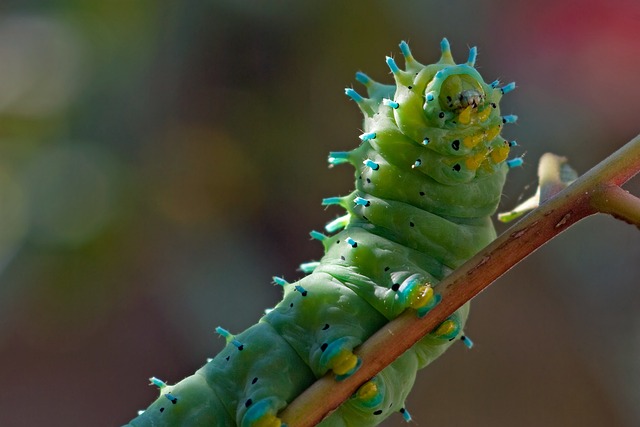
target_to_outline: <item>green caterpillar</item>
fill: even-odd
[[[226,348],[193,375],[170,387],[154,377],[151,381],[160,388],[160,397],[127,426],[211,426],[280,427],[279,412],[319,377],[331,371],[340,379],[350,376],[362,363],[352,351],[374,332],[408,308],[422,316],[439,302],[432,287],[496,237],[490,216],[495,212],[509,167],[520,165],[521,158],[507,159],[512,143],[499,136],[504,124],[515,122],[516,116],[500,116],[499,103],[503,95],[515,88],[514,82],[501,87],[497,81],[487,85],[474,67],[477,48],[472,48],[465,64],[454,63],[447,39],[442,40],[439,62],[426,66],[415,61],[406,42],[399,44],[406,64],[402,71],[391,57],[386,57],[396,85],[383,85],[358,72],[355,78],[367,88],[368,99],[347,87],[346,93],[364,113],[364,130],[359,147],[351,151],[330,153],[329,164],[351,163],[356,169],[355,191],[348,196],[327,198],[322,204],[341,206],[348,212],[325,226],[329,236],[314,230],[310,235],[321,242],[326,253],[320,261],[301,266],[308,275],[295,283],[273,278],[284,290],[284,298],[249,329],[235,336],[220,327],[216,330],[227,339]],[[411,418],[403,405],[418,371],[439,356],[458,338],[471,347],[462,330],[468,314],[467,304],[375,377],[360,387],[357,393],[322,422],[322,426],[375,426],[394,412],[400,412],[407,421]]]

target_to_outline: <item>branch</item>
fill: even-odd
[[[280,416],[289,427],[312,427],[354,393],[359,386],[374,376],[441,323],[455,311],[520,261],[545,243],[583,218],[599,212],[604,212],[638,225],[640,221],[640,200],[630,195],[619,187],[640,171],[640,134],[628,143],[533,211],[500,236],[487,247],[442,281],[436,288],[442,298],[441,302],[423,318],[417,318],[414,311],[408,310],[382,328],[358,348],[356,352],[363,361],[362,367],[352,376],[341,382],[336,382],[330,374],[318,380],[287,407]]]

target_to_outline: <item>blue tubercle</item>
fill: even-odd
[[[518,145],[516,140],[511,140],[513,141],[509,141],[508,143],[510,147],[514,147]]]
[[[440,44],[441,50],[442,54],[449,53],[450,55],[451,51],[450,44],[447,38],[443,38]]]
[[[178,400],[177,398],[170,393],[168,393],[164,396],[169,400],[170,400],[172,404],[176,404]]]
[[[221,327],[216,327],[216,332],[221,336],[225,338],[227,342],[231,342],[239,351],[243,350],[244,346],[241,342],[236,339],[235,339],[234,335],[225,329]]]
[[[501,90],[502,94],[506,94],[512,91],[516,88],[516,86],[515,82],[512,82],[502,87]]]
[[[316,240],[323,241],[327,238],[327,236],[320,232],[313,230],[309,233],[312,238]]]
[[[362,141],[366,141],[377,138],[376,137],[376,133],[374,132],[368,132],[360,135],[359,137]]]
[[[408,59],[412,58],[412,54],[410,49],[408,45],[405,41],[402,41],[399,45],[401,51],[403,55],[406,59]]]
[[[343,151],[341,152],[331,152],[329,153],[328,162],[332,165],[337,165],[347,163],[350,161],[350,157],[351,153],[349,152]]]
[[[422,145],[426,145],[425,146],[429,144],[430,140],[430,138],[426,137],[425,137],[422,142]]]
[[[342,198],[340,197],[328,197],[330,198],[325,198],[323,199],[321,204],[324,206],[336,205],[340,205],[342,202]]]
[[[475,64],[477,56],[477,46],[476,48],[475,46],[470,49],[468,59],[466,64],[473,67]]]
[[[285,279],[274,275],[272,279],[274,283],[278,285],[283,286],[287,285],[288,283]]]
[[[308,293],[306,289],[299,285],[294,285],[297,292],[298,291],[302,296],[306,296]]]
[[[519,167],[523,165],[523,160],[521,157],[517,157],[506,161],[508,167],[511,168]]]
[[[491,83],[490,84],[491,87],[495,89],[496,88],[500,85],[500,81],[496,79],[496,80]]]
[[[387,56],[386,58],[386,62],[392,73],[395,74],[399,73],[400,70],[395,61],[392,57]]]
[[[330,233],[332,233],[342,229],[345,228],[348,223],[350,218],[350,213],[345,215],[337,218],[333,220],[325,225],[325,230]]]
[[[354,89],[350,88],[345,88],[345,94],[353,100],[358,103],[364,102],[364,98],[357,92]]]
[[[150,379],[149,377],[150,383],[151,385],[155,385],[157,387],[161,389],[165,387],[166,387],[166,383],[163,381],[155,377],[151,377]]]
[[[354,248],[358,247],[357,246],[357,242],[353,239],[350,237],[348,237],[345,239],[346,243],[347,243]]]
[[[302,272],[306,274],[309,274],[313,272],[320,264],[320,262],[316,261],[312,261],[314,262],[309,262],[300,264],[299,267]]]
[[[401,414],[404,420],[404,421],[409,422],[413,419],[412,418],[409,412],[404,407],[399,410],[399,411]]]
[[[399,108],[399,104],[396,102],[392,100],[385,98],[382,101],[383,105],[388,106],[394,109],[395,109]]]
[[[371,202],[359,196],[354,199],[354,202],[358,205],[366,207],[370,206]]]
[[[507,124],[511,124],[516,122],[518,118],[518,116],[516,115],[506,115],[502,117],[502,119],[503,123]]]
[[[364,165],[370,168],[375,171],[379,169],[379,164],[370,159],[365,159],[363,162]]]
[[[466,335],[462,335],[461,338],[461,340],[468,349],[472,349],[474,344],[472,340],[468,337]]]
[[[366,86],[370,84],[372,81],[370,77],[369,76],[362,72],[356,72],[355,77],[356,80],[362,84]]]

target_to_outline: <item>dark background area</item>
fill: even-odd
[[[533,190],[538,157],[548,150],[567,157],[581,174],[639,133],[640,4],[635,0],[445,2],[441,1],[162,1],[4,0],[0,12],[0,426],[115,426],[125,423],[157,396],[146,379],[153,375],[172,383],[193,372],[223,346],[213,330],[219,324],[236,333],[256,322],[263,310],[279,301],[281,290],[271,283],[271,275],[299,278],[298,263],[320,258],[322,248],[307,237],[338,213],[320,208],[322,197],[347,194],[353,187],[350,167],[326,168],[327,152],[355,148],[362,116],[342,90],[355,84],[354,72],[362,70],[378,81],[391,82],[384,55],[399,57],[398,42],[408,40],[417,59],[426,64],[438,59],[440,38],[447,36],[457,61],[466,61],[468,47],[479,46],[478,68],[486,80],[517,81],[518,89],[503,100],[502,113],[521,117],[505,134],[519,141],[515,154],[525,154],[523,167],[511,172],[501,210],[509,210]],[[407,406],[419,426],[639,426],[640,422],[640,232],[607,216],[585,220],[528,258],[475,300],[467,331],[477,344],[471,352],[458,345],[420,374]],[[626,187],[640,195],[638,179]],[[383,425],[403,425],[398,415]]]

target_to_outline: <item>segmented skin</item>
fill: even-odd
[[[351,352],[384,324],[408,308],[423,314],[437,302],[430,289],[496,237],[489,215],[495,213],[510,162],[517,165],[518,159],[506,161],[511,144],[499,135],[504,124],[514,122],[515,116],[500,116],[499,103],[502,95],[516,87],[512,84],[499,88],[497,83],[486,84],[474,67],[475,47],[471,50],[467,63],[455,65],[446,39],[441,43],[442,55],[437,63],[426,66],[416,62],[405,42],[400,45],[406,64],[402,71],[390,57],[386,59],[396,85],[381,85],[360,72],[356,77],[367,88],[368,98],[348,88],[346,92],[364,112],[364,130],[359,147],[349,152],[330,153],[331,164],[351,163],[356,169],[355,191],[348,196],[325,199],[324,205],[340,205],[348,213],[327,225],[328,235],[312,231],[312,236],[321,241],[326,253],[318,264],[305,267],[313,272],[293,284],[276,278],[284,289],[284,299],[262,317],[257,324],[234,336],[221,329],[229,344],[199,371],[171,387],[152,378],[161,389],[160,397],[129,426],[214,426],[277,427],[282,424],[276,414],[318,378],[330,371],[346,377],[358,369],[360,361]],[[398,410],[409,420],[404,404],[418,371],[440,355],[459,337],[469,312],[466,304],[438,329],[429,334],[369,382],[319,425],[326,426],[374,426]]]

